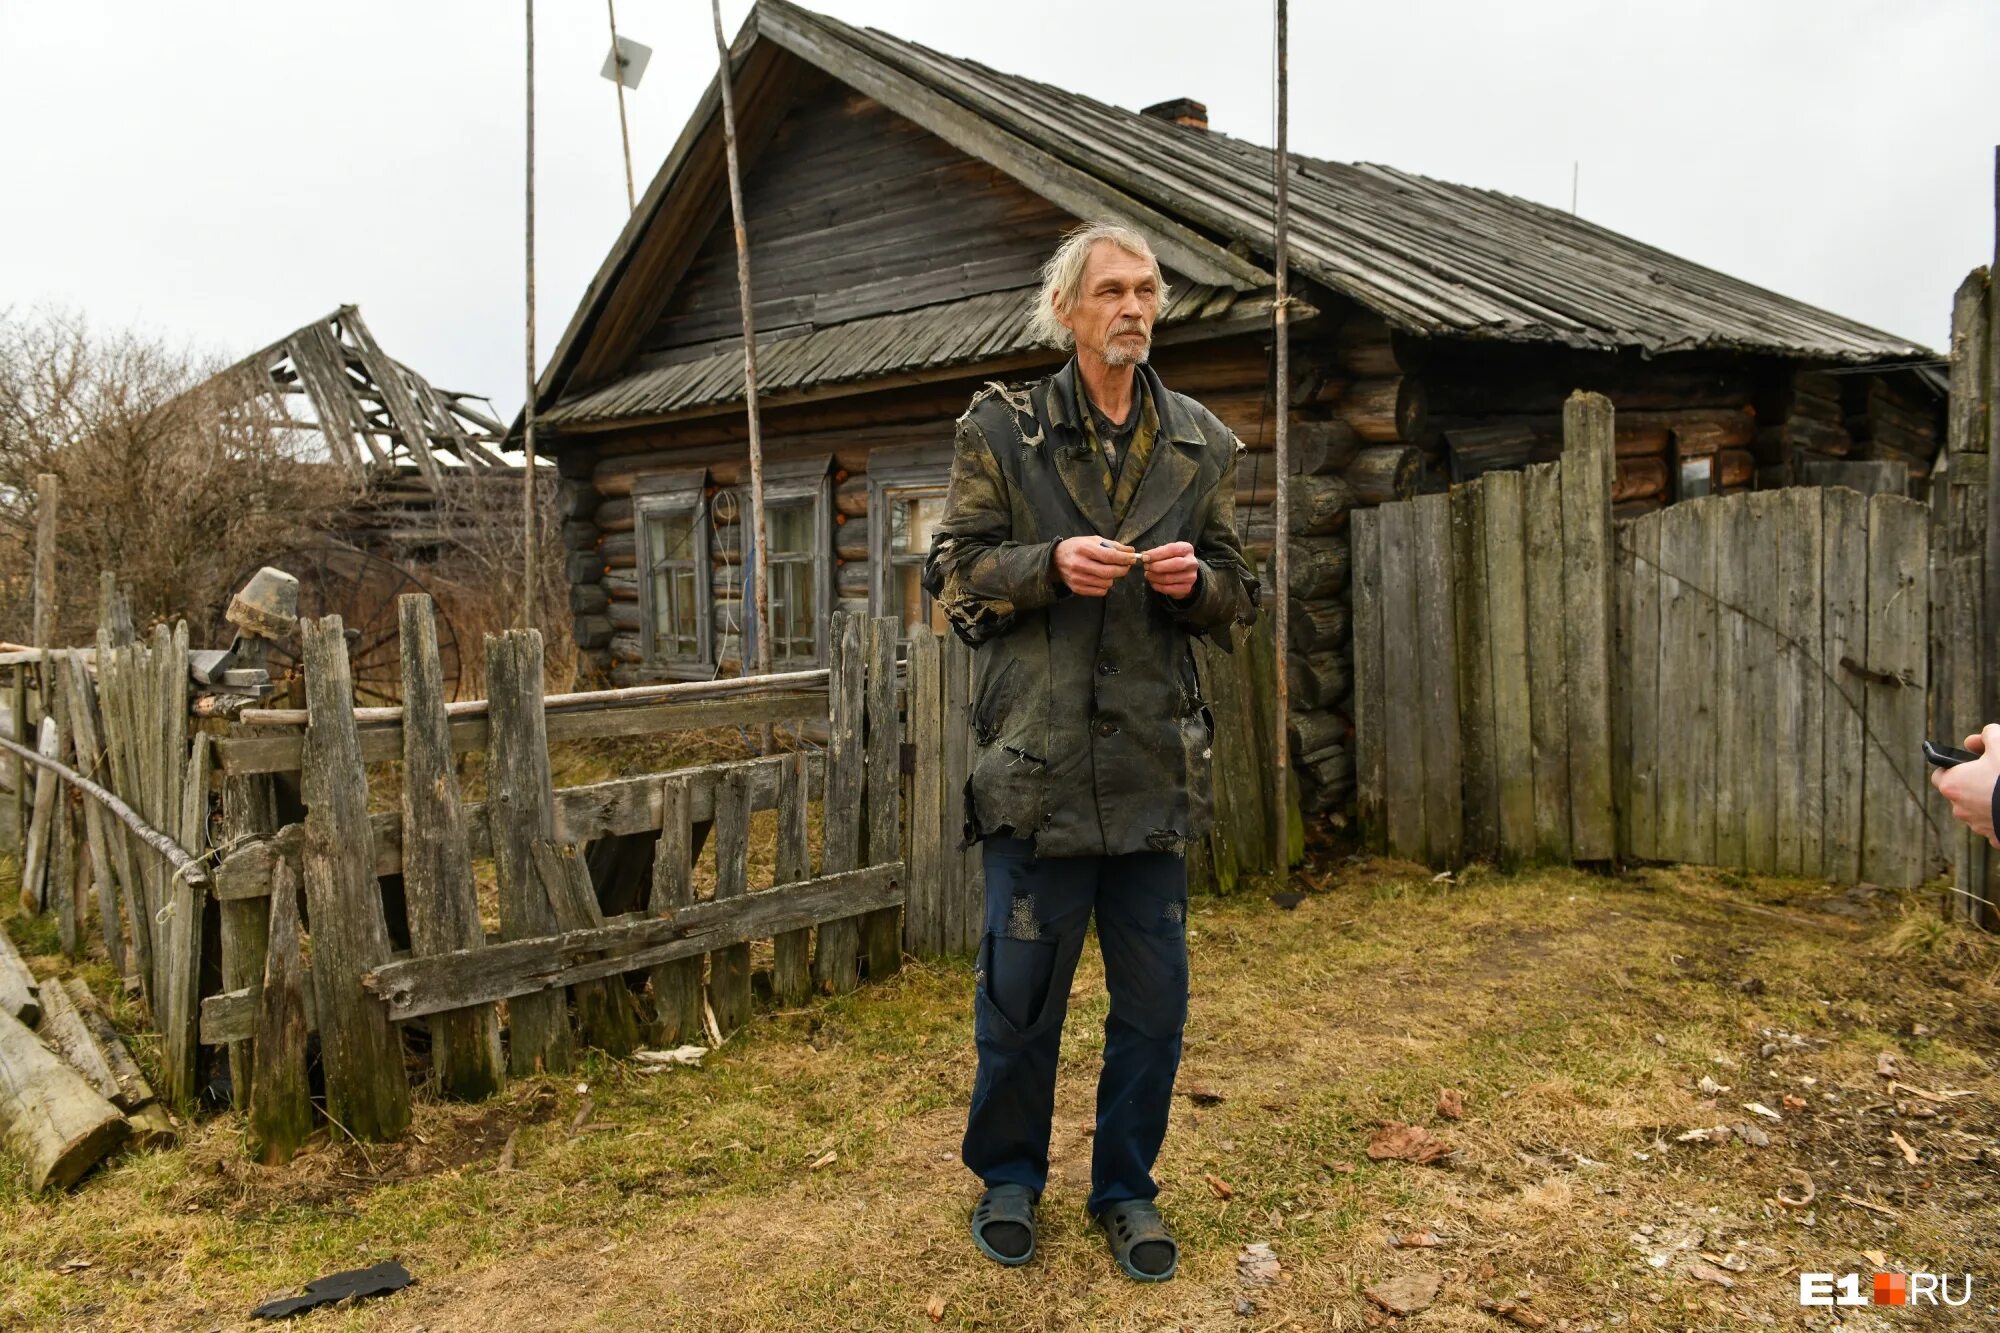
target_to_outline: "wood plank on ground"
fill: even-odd
[[[1497,772],[1497,834],[1502,861],[1509,864],[1535,854],[1535,798],[1527,637],[1528,618],[1523,515],[1523,481],[1519,472],[1498,472],[1482,477],[1478,484],[1483,493],[1488,601],[1489,656],[1493,698],[1494,760]]]
[[[1527,615],[1527,651],[1530,688],[1530,723],[1536,855],[1541,859],[1566,863],[1572,856],[1569,761],[1567,681],[1561,487],[1558,464],[1549,462],[1524,469],[1523,518]]]

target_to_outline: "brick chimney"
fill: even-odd
[[[1204,132],[1208,129],[1208,114],[1205,104],[1190,98],[1183,97],[1160,102],[1143,108],[1140,114]]]

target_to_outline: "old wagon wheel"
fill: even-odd
[[[402,702],[397,603],[400,595],[431,592],[421,580],[395,564],[355,548],[330,543],[293,550],[260,562],[293,575],[299,582],[299,614],[302,619],[338,614],[345,628],[357,706],[394,706]],[[447,697],[455,697],[460,677],[459,650],[453,625],[440,607],[437,613],[438,646]],[[294,640],[272,645],[268,655],[272,681],[280,684],[298,675],[300,644]],[[235,586],[245,583],[254,569],[240,576]]]

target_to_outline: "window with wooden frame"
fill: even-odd
[[[640,477],[634,484],[633,503],[638,558],[642,651],[647,665],[665,668],[703,668],[712,665],[709,528],[704,492],[707,471],[703,469]]]
[[[771,665],[774,672],[823,665],[827,654],[827,624],[833,605],[832,526],[833,491],[828,456],[813,458],[775,461],[764,464],[764,506],[770,587],[767,600],[771,629]],[[741,507],[747,573],[754,568],[748,482],[735,489]],[[745,604],[746,620],[755,621],[749,602]],[[755,623],[747,625],[754,643]]]
[[[949,628],[941,610],[920,584],[934,529],[943,518],[952,451],[949,443],[881,448],[869,456],[869,513],[872,574],[871,607],[873,614],[896,616],[904,641],[921,625],[942,633]]]

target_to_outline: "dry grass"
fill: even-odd
[[[1005,1271],[977,1256],[963,1230],[977,1186],[956,1160],[972,1066],[967,965],[918,964],[853,996],[761,1016],[701,1069],[646,1076],[598,1062],[571,1081],[520,1083],[484,1107],[420,1106],[415,1133],[396,1146],[323,1145],[281,1171],[246,1164],[234,1118],[212,1121],[182,1150],[122,1162],[59,1202],[0,1193],[0,1327],[241,1328],[251,1304],[331,1270],[398,1257],[421,1279],[408,1293],[312,1318],[325,1329],[870,1329],[930,1327],[926,1303],[941,1298],[943,1327],[1015,1329],[1364,1329],[1373,1317],[1363,1287],[1414,1268],[1445,1275],[1423,1328],[1501,1329],[1475,1302],[1525,1292],[1552,1327],[1653,1330],[1799,1325],[1798,1270],[1871,1271],[1874,1248],[1893,1266],[1972,1273],[1989,1318],[2000,1080],[1986,1056],[2000,1033],[2000,991],[1987,945],[1916,925],[1932,902],[1689,870],[1604,879],[1570,871],[1467,875],[1445,884],[1406,864],[1372,862],[1331,867],[1296,913],[1255,898],[1196,901],[1191,921],[1196,984],[1182,1082],[1222,1094],[1213,1106],[1179,1100],[1158,1176],[1185,1253],[1177,1281],[1145,1288],[1120,1278],[1080,1213],[1105,1004],[1093,950],[1075,984],[1038,1261]],[[1389,1118],[1427,1125],[1458,1148],[1443,1168],[1369,1160],[1367,1138]],[[1753,1121],[1749,1100],[1783,1110],[1768,1146],[1676,1144],[1686,1127]],[[1235,1275],[1240,1246],[1269,1241],[1286,1270],[1278,1287],[1248,1290]],[[1875,1065],[1892,1049],[1909,1085],[1973,1091],[1942,1106],[1890,1090]],[[1686,1272],[1701,1250],[1748,1263],[1728,1291]],[[1773,1191],[1802,1168],[1820,1191],[1809,1214],[1777,1207]],[[1425,1229],[1443,1238],[1439,1249],[1390,1249],[1387,1235]],[[1465,1093],[1465,1119],[1441,1119],[1436,1096],[1447,1085]],[[590,1086],[594,1127],[570,1134],[582,1083]],[[1895,1210],[1894,1220],[1837,1200],[1843,1191]],[[518,1129],[516,1169],[497,1170],[501,1144]],[[1695,1086],[1705,1073],[1731,1089],[1710,1099]],[[1890,1130],[1910,1141],[1921,1163],[1907,1166]]]

